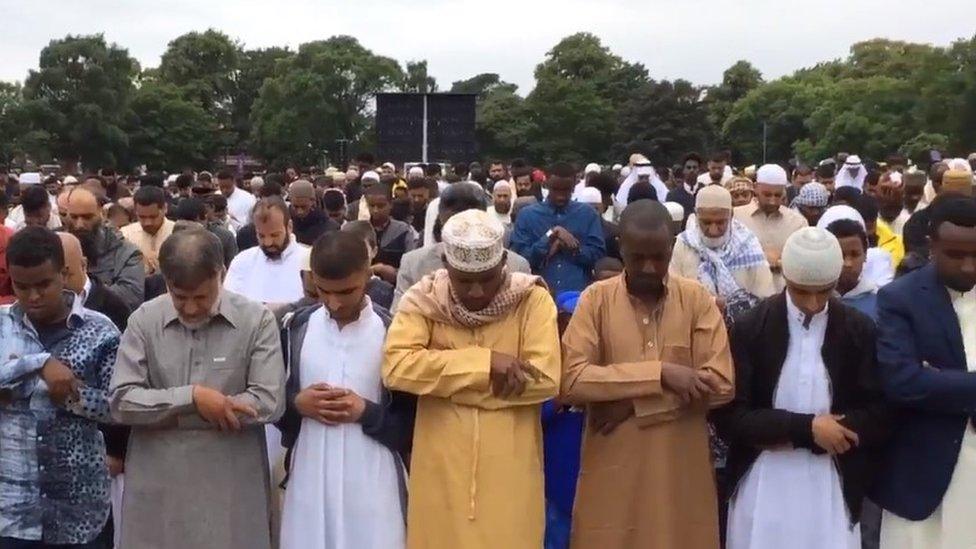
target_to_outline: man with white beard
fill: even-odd
[[[733,218],[731,193],[719,184],[702,188],[696,195],[695,214],[689,221],[685,230],[676,239],[669,270],[670,274],[698,280],[716,297],[717,303],[727,318],[776,293],[772,275],[758,238],[741,222]]]

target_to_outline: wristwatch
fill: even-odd
[[[551,238],[554,232],[552,229],[549,229],[545,234],[545,235],[547,238]]]

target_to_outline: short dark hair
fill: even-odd
[[[495,158],[496,159],[490,159],[488,163],[489,166],[499,164],[505,167],[505,163],[503,160]]]
[[[97,180],[103,189],[107,187],[108,183],[106,179],[100,175],[96,174],[89,174],[84,176],[81,182],[83,183],[88,180]]]
[[[827,179],[834,178],[836,174],[835,168],[835,164],[831,162],[821,164],[816,168],[815,173],[816,177],[820,179]]]
[[[276,210],[282,214],[284,222],[286,226],[290,224],[291,219],[288,206],[281,197],[273,196],[260,199],[255,205],[252,211],[252,222],[256,219],[266,219],[266,217],[271,211]]]
[[[877,221],[879,210],[877,200],[871,196],[862,194],[856,201],[853,206],[859,213],[866,223]]]
[[[425,189],[429,189],[429,185],[428,178],[422,177],[412,177],[407,180],[407,188],[410,190]]]
[[[869,245],[866,233],[863,227],[858,221],[850,219],[839,219],[827,225],[826,230],[838,238],[859,237],[864,247],[865,254],[869,248]]]
[[[449,211],[457,213],[473,209],[487,210],[488,205],[487,200],[487,196],[481,188],[475,185],[469,183],[459,182],[448,187],[441,193],[438,213]]]
[[[218,194],[209,195],[206,199],[206,204],[210,205],[215,211],[223,211],[227,209],[227,200],[225,196]]]
[[[195,288],[205,281],[221,272],[224,267],[224,255],[220,240],[211,232],[201,227],[196,227],[173,232],[163,243],[159,252],[159,266],[165,280],[174,287],[185,289]]]
[[[860,190],[852,186],[842,186],[844,187],[837,188],[834,193],[834,202],[843,201],[853,206],[859,199],[862,194]]]
[[[327,211],[334,211],[347,206],[344,193],[340,190],[336,189],[328,189],[323,193],[322,198],[323,208]]]
[[[812,174],[812,169],[808,166],[804,164],[798,164],[795,169],[793,173],[794,177],[798,175],[802,175],[804,176]]]
[[[929,236],[931,240],[939,240],[939,230],[942,224],[947,223],[968,228],[976,227],[976,202],[973,198],[954,195],[950,196],[940,197],[929,206],[930,213]]]
[[[161,187],[153,186],[141,186],[135,193],[133,200],[134,200],[135,204],[143,206],[150,206],[155,205],[161,208],[165,207],[167,202],[165,193]]]
[[[425,165],[424,170],[425,175],[429,177],[433,177],[438,176],[442,174],[442,168],[440,164],[435,162],[436,163],[429,163]]]
[[[330,231],[325,233],[316,240],[311,251],[310,262],[312,270],[316,276],[332,280],[345,278],[368,267],[369,259],[366,243],[360,236],[349,231]]]
[[[383,196],[392,201],[393,195],[392,186],[385,183],[378,183],[368,187],[365,191],[364,199],[369,196]]]
[[[192,187],[194,181],[193,177],[189,174],[184,174],[178,175],[175,181],[175,186],[179,189],[188,189]]]
[[[350,233],[356,235],[362,239],[368,244],[374,248],[378,248],[378,242],[376,236],[375,230],[369,221],[359,220],[355,221],[349,222],[342,226],[341,231]]]
[[[700,166],[704,163],[701,155],[696,152],[690,152],[685,154],[682,160],[681,164],[682,166],[690,160],[695,160]]]
[[[217,172],[216,177],[219,180],[234,179],[233,175],[230,171],[226,170],[221,170]]]
[[[898,154],[891,154],[886,159],[886,164],[891,165],[895,164],[902,165],[906,165],[907,161],[906,157]]]
[[[877,185],[880,181],[881,176],[881,172],[877,171],[869,171],[866,176],[864,180],[864,186],[870,186]]]
[[[549,166],[549,173],[550,177],[571,178],[575,178],[577,171],[572,164],[565,162],[556,162]]]
[[[131,213],[124,207],[116,203],[112,203],[114,204],[109,205],[105,213],[106,217],[111,217],[119,213],[124,214],[129,221],[129,222],[133,222],[133,217]]]
[[[673,236],[673,220],[667,209],[659,202],[655,200],[642,199],[630,203],[626,206],[621,214],[619,222],[619,229],[621,234],[630,229],[647,230],[656,230],[663,227]]]
[[[206,210],[205,203],[200,198],[194,197],[189,197],[180,201],[176,208],[175,217],[177,220],[198,221],[206,217]]]
[[[510,169],[513,170],[520,168],[524,168],[528,167],[527,161],[523,158],[519,157],[513,159],[510,163]]]
[[[513,180],[520,177],[524,177],[528,176],[531,177],[532,173],[532,169],[526,166],[522,166],[524,167],[513,168],[512,173]]]
[[[637,201],[646,200],[658,201],[657,193],[654,187],[648,182],[638,182],[630,188],[627,198],[627,203],[628,205]]]
[[[714,151],[709,157],[709,162],[720,163],[728,163],[728,154],[724,151]]]
[[[283,193],[280,177],[278,178],[271,178],[265,179],[264,185],[260,188],[259,195],[264,198],[272,197],[276,196],[281,197]]]
[[[25,213],[37,213],[45,207],[50,207],[49,194],[43,186],[39,185],[32,185],[23,190],[20,196],[21,200],[21,204]]]
[[[143,176],[137,179],[140,183],[140,188],[147,187],[155,187],[162,188],[164,185],[164,181],[161,175],[157,173],[151,173]]]
[[[469,172],[469,168],[467,164],[462,162],[454,164],[453,169],[454,174],[461,177],[465,177]]]
[[[51,261],[53,267],[59,271],[65,266],[64,252],[61,241],[56,233],[44,227],[30,226],[22,229],[14,234],[8,242],[6,250],[6,258],[7,266],[32,267],[40,266],[47,261]]]
[[[105,167],[100,170],[100,174],[107,177],[110,176],[115,176],[116,172],[115,172],[114,168],[109,167]]]

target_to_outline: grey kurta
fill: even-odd
[[[122,517],[122,549],[269,549],[271,545],[268,467],[263,424],[276,420],[284,410],[284,369],[275,319],[269,310],[234,293],[222,291],[217,315],[201,328],[190,330],[179,321],[169,294],[146,303],[131,316],[121,342],[111,388],[111,406],[114,419],[133,427],[126,459],[126,480]],[[210,386],[251,405],[259,414],[241,433],[224,433],[213,428],[196,413],[192,397],[192,384]]]

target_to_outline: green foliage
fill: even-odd
[[[252,131],[251,114],[254,103],[265,81],[276,74],[277,67],[285,61],[294,57],[295,53],[285,48],[272,47],[264,49],[246,50],[240,53],[240,60],[232,102],[231,124],[236,134],[236,140],[239,147],[243,149],[247,149]]]
[[[276,65],[274,77],[265,81],[251,111],[252,137],[255,151],[266,158],[284,162],[307,165],[317,163],[327,151],[335,151],[337,138],[358,140],[372,121],[371,101],[375,93],[394,90],[404,80],[404,74],[396,60],[376,55],[361,45],[354,37],[340,36],[326,40],[303,44],[295,56],[281,60]]]
[[[179,169],[187,167],[201,169],[209,165],[218,145],[218,128],[215,119],[197,103],[187,100],[175,85],[163,83],[150,83],[143,86],[134,93],[131,104],[131,117],[129,125],[129,153],[133,160],[147,166],[149,170]]]
[[[191,32],[178,37],[169,43],[166,51],[163,55],[156,75],[160,81],[176,86],[186,98],[197,103],[208,113],[218,116],[222,121],[229,118],[230,103],[235,91],[235,76],[239,65],[241,54],[238,46],[226,34],[210,29],[202,33]]]
[[[102,35],[68,37],[52,41],[41,52],[38,71],[31,70],[24,86],[23,120],[26,137],[23,141],[28,152],[34,156],[46,158],[53,157],[66,162],[82,161],[89,165],[114,166],[120,153],[124,152],[128,141],[126,133],[122,128],[129,97],[133,89],[133,80],[139,69],[137,62],[129,56],[127,50],[106,43]]]
[[[406,72],[401,87],[401,91],[405,92],[420,93],[433,93],[437,91],[437,86],[436,79],[428,75],[427,60],[416,62],[407,62],[406,67]]]
[[[452,93],[470,93],[477,94],[479,100],[484,100],[490,92],[494,91],[500,88],[505,88],[513,94],[517,89],[517,86],[500,80],[498,73],[481,73],[469,79],[453,82],[450,91]]]

